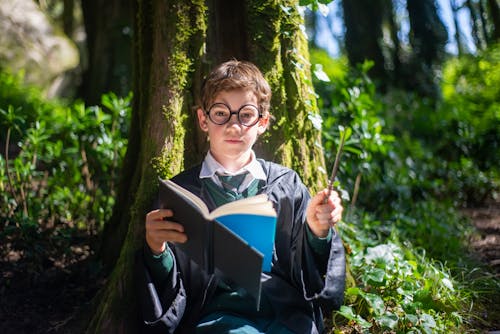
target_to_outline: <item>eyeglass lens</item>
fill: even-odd
[[[208,112],[208,116],[213,123],[220,125],[227,123],[230,119],[233,114],[237,114],[237,116],[239,123],[245,126],[253,126],[258,122],[259,118],[259,111],[256,106],[252,105],[243,105],[239,110],[234,112],[230,110],[229,106],[223,103],[216,103],[211,106]]]

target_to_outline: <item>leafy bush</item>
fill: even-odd
[[[446,65],[444,70],[443,93],[445,103],[439,114],[444,126],[443,133],[447,142],[451,145],[439,153],[453,154],[457,157],[464,156],[470,157],[481,171],[499,167],[498,158],[500,154],[500,44],[474,56],[467,56],[450,60]]]
[[[18,77],[0,73],[0,93],[3,98],[0,102],[0,122],[7,131],[0,141],[3,149],[0,155],[0,238],[4,246],[2,251],[7,252],[11,250],[21,251],[25,257],[32,257],[33,263],[42,263],[56,248],[68,249],[72,237],[81,232],[92,235],[96,234],[110,215],[114,201],[115,187],[121,164],[126,148],[131,96],[120,98],[111,93],[102,96],[102,106],[87,107],[78,102],[69,105],[56,101],[45,101],[39,91],[32,87],[22,87]]]
[[[333,318],[338,327],[348,326],[344,333],[360,333],[364,332],[377,333],[387,332],[408,333],[433,333],[458,332],[463,321],[459,311],[463,309],[466,299],[456,285],[449,272],[438,264],[426,257],[422,251],[418,252],[406,241],[403,246],[398,240],[397,232],[386,242],[369,236],[361,229],[347,225],[341,225],[342,238],[350,247],[352,253],[350,257],[351,269],[358,283],[355,287],[347,288],[346,297],[348,301]],[[364,215],[360,218],[363,224],[372,224],[374,218],[370,215]]]
[[[489,294],[498,296],[499,280],[494,278],[467,256],[466,241],[472,230],[469,222],[458,214],[457,210],[461,205],[482,203],[488,198],[495,197],[499,186],[498,161],[498,102],[494,97],[500,86],[484,88],[500,79],[500,75],[488,79],[479,69],[486,68],[495,73],[499,62],[484,62],[488,57],[484,56],[474,63],[474,59],[466,59],[450,66],[445,75],[444,102],[438,103],[420,98],[408,92],[393,91],[383,96],[377,95],[374,86],[366,72],[370,65],[369,61],[355,71],[349,69],[343,59],[333,60],[322,51],[312,50],[311,55],[315,77],[314,82],[323,119],[323,137],[327,163],[332,165],[342,128],[349,127],[353,131],[346,145],[338,182],[343,193],[351,193],[350,206],[340,230],[351,252],[348,258],[356,284],[346,291],[346,304],[332,319],[343,333],[362,332],[432,333],[465,332],[469,323],[480,311],[471,311],[473,303],[484,303]],[[490,277],[470,283],[467,273],[477,272],[479,277]],[[478,85],[459,84],[468,80],[477,81]],[[473,104],[481,107],[470,109],[466,104]],[[467,79],[470,74],[479,78]],[[464,91],[469,93],[457,98]]]
[[[380,115],[382,108],[380,101],[375,98],[375,87],[366,73],[372,64],[368,63],[357,72],[350,72],[344,59],[336,60],[329,58],[324,51],[312,50],[311,55],[314,64],[314,74],[313,83],[320,98],[319,104],[323,121],[323,142],[327,164],[332,166],[339,143],[340,133],[344,128],[348,128],[349,137],[345,143],[344,152],[344,157],[340,165],[341,185],[347,189],[354,189],[357,179],[362,177],[364,184],[376,184],[380,174],[380,166],[373,161],[385,160],[392,149],[393,136],[383,132],[384,122]]]

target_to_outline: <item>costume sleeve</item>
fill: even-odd
[[[343,243],[338,233],[334,233],[331,241],[328,258],[326,264],[326,268],[319,268],[316,254],[307,242],[303,248],[303,269],[302,274],[305,298],[309,300],[316,300],[321,304],[323,308],[328,310],[340,308],[343,302],[345,286],[345,255]]]
[[[152,277],[154,284],[161,289],[161,288],[167,281],[171,271],[172,271],[174,260],[170,247],[166,246],[166,248],[161,254],[157,255],[153,254],[149,248],[150,247],[144,246],[144,255],[145,263]]]
[[[332,236],[333,234],[332,229],[329,229],[327,236],[323,238],[315,236],[311,230],[310,229],[309,225],[306,225],[307,240],[309,244],[317,256],[323,257],[328,257]]]
[[[179,324],[186,308],[186,293],[182,282],[177,271],[176,261],[169,251],[172,261],[171,271],[162,277],[157,275],[156,279],[152,276],[152,271],[146,263],[154,259],[146,259],[152,255],[146,244],[144,249],[138,252],[136,260],[137,275],[136,280],[138,284],[142,315],[146,331],[153,333],[159,332],[166,333],[173,333]],[[161,282],[161,288],[157,283],[158,278]],[[156,268],[152,270],[157,270],[160,268]]]
[[[342,305],[343,301],[345,285],[345,258],[344,247],[338,233],[332,228],[331,241],[314,239],[310,240],[307,232],[308,226],[305,220],[305,209],[309,202],[310,196],[303,195],[295,200],[300,203],[295,203],[295,207],[301,209],[294,216],[301,219],[300,223],[302,227],[296,237],[298,243],[297,248],[298,249],[296,261],[301,264],[300,277],[305,299],[317,302],[325,309],[329,310],[333,309],[337,309]],[[301,182],[300,184],[304,192],[308,192],[306,188]]]

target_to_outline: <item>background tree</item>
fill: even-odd
[[[500,9],[497,0],[487,0],[489,12],[490,14],[492,27],[491,40],[494,43],[500,41]]]
[[[351,0],[347,1],[343,0],[342,6],[346,30],[345,35],[345,45],[349,63],[353,66],[362,63],[366,60],[372,60],[374,63],[369,73],[374,80],[378,81],[379,85],[385,85],[388,77],[385,67],[385,61],[382,48],[383,36],[383,29],[382,27],[384,15],[384,9],[389,8],[385,4],[391,0],[379,0],[373,1]]]
[[[477,6],[475,5],[474,1],[470,0],[466,0],[465,4],[469,11],[471,18],[471,34],[475,44],[478,49],[483,49],[486,47],[486,43],[484,39],[484,35],[482,33],[481,26],[481,21],[479,17]]]
[[[408,0],[406,4],[409,17],[410,33],[410,47],[409,56],[401,55],[401,42],[398,36],[399,28],[394,17],[393,4],[391,0],[380,0],[367,2],[358,0],[342,1],[342,6],[345,28],[345,43],[346,53],[350,63],[353,67],[367,60],[373,61],[373,66],[368,73],[375,81],[381,93],[389,86],[394,86],[417,92],[423,96],[436,97],[437,91],[435,70],[439,67],[444,57],[444,47],[447,41],[447,30],[438,15],[434,0],[418,1]]]
[[[109,268],[115,264],[107,284],[98,296],[97,304],[86,332],[134,332],[138,313],[135,303],[132,272],[134,265],[134,252],[142,246],[144,230],[144,217],[155,195],[157,177],[169,177],[201,160],[206,148],[205,139],[198,130],[193,106],[197,101],[201,78],[213,66],[221,61],[235,57],[252,61],[260,67],[273,90],[272,111],[275,121],[257,148],[258,155],[275,160],[297,170],[306,184],[314,190],[325,185],[324,163],[319,130],[313,126],[312,120],[318,112],[311,82],[306,39],[300,29],[303,20],[297,10],[298,1],[209,1],[207,9],[204,1],[186,1],[137,2],[134,10],[137,18],[135,22],[135,98],[129,143],[120,190],[113,217],[103,233],[103,243]]]
[[[446,28],[438,15],[435,0],[408,0],[407,3],[410,25],[410,42],[412,49],[412,56],[411,67],[414,85],[413,90],[425,96],[433,97],[437,97],[439,88],[436,79],[435,67],[439,67],[444,58],[444,48],[448,38]],[[408,79],[407,83],[412,83]]]
[[[87,60],[83,65],[84,70],[79,95],[86,103],[92,105],[100,103],[101,94],[111,91],[120,96],[126,96],[131,89],[130,80],[132,76],[132,54],[131,50],[132,34],[132,0],[96,0],[94,1],[81,1],[81,5],[86,35],[86,47],[83,59]],[[72,1],[64,0],[64,6],[71,6]],[[66,18],[64,22],[66,28],[66,22],[70,20]]]
[[[462,55],[467,52],[466,51],[466,47],[463,42],[462,39],[462,35],[461,28],[459,23],[458,14],[459,10],[463,8],[463,5],[461,6],[460,7],[456,0],[450,0],[450,6],[452,11],[453,23],[455,31],[454,37],[457,45],[458,56]]]

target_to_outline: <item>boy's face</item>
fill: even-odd
[[[255,125],[248,127],[240,124],[237,115],[231,115],[230,119],[227,123],[220,125],[216,124],[210,120],[207,114],[201,109],[197,109],[199,124],[202,130],[208,133],[211,153],[217,161],[227,168],[233,166],[241,168],[249,161],[252,147],[259,135],[265,132],[268,122],[268,116],[264,115]],[[212,105],[216,103],[224,103],[233,111],[238,111],[241,106],[248,104],[258,106],[258,100],[254,93],[250,90],[240,89],[221,92],[213,100]]]

